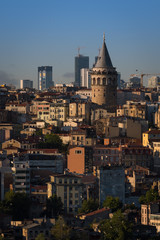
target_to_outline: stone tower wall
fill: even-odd
[[[108,111],[113,112],[116,110],[117,100],[117,73],[115,69],[113,68],[109,70],[107,69],[108,70],[101,68],[93,68],[91,74],[92,95],[92,102],[97,104],[100,105],[106,105]]]

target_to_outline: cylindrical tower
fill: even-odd
[[[112,66],[112,63],[105,43],[105,39],[104,37],[102,49],[101,50],[96,64],[94,68],[92,68],[91,73],[90,72],[91,76],[92,98],[92,102],[97,104],[99,105],[103,105],[107,108],[108,112],[114,112],[116,111],[117,101],[117,73],[116,69]]]

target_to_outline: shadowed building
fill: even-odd
[[[52,80],[52,66],[40,66],[42,67],[38,67],[38,88],[39,90],[43,90],[50,87],[54,85],[53,81]]]

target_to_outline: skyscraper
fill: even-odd
[[[81,78],[81,84],[80,85],[81,87],[85,87],[90,88],[91,86],[91,81],[89,69],[85,68],[83,68],[80,70]]]
[[[39,90],[43,90],[50,87],[54,85],[53,81],[52,80],[52,66],[40,66],[42,67],[38,67],[38,88]]]
[[[109,112],[114,112],[116,111],[117,99],[117,72],[115,68],[113,66],[106,46],[105,39],[105,35],[103,39],[103,44],[95,66],[92,68],[91,75],[92,98],[92,102],[96,103],[99,105],[104,105],[108,111]]]
[[[26,88],[33,88],[33,81],[29,80],[20,80],[20,88],[23,88],[21,89]]]
[[[75,84],[76,86],[80,86],[81,81],[80,70],[83,68],[89,68],[89,57],[87,56],[83,56],[79,54],[79,55],[75,57]]]

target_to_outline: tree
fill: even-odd
[[[13,216],[13,220],[22,220],[29,217],[29,213],[30,205],[31,202],[28,196],[24,193],[20,193],[20,192],[15,193],[12,191],[10,191],[5,194],[5,198],[2,204],[3,206],[3,211],[12,215]]]
[[[150,190],[146,192],[146,195],[142,195],[139,199],[139,201],[141,204],[145,204],[149,203],[153,201],[155,201],[159,199],[160,199],[160,198],[157,191],[154,189],[150,189]]]
[[[128,222],[127,221],[124,216],[120,210],[118,210],[118,211],[114,213],[112,218],[110,219],[105,220],[100,223],[99,228],[103,236],[102,239],[105,240],[109,240],[107,239],[114,240],[122,240],[127,239],[127,240],[131,239],[132,231],[132,225]]]
[[[88,200],[84,200],[82,204],[82,207],[77,211],[80,213],[87,213],[97,210],[99,208],[99,204],[98,200],[95,201],[94,199],[90,199]]]
[[[46,206],[47,208],[46,213],[47,217],[56,217],[61,214],[63,206],[63,204],[60,197],[58,197],[54,194],[53,196],[48,199],[47,200],[47,206]]]
[[[54,149],[55,148],[60,150],[61,151],[63,147],[63,145],[62,141],[58,135],[54,134],[47,134],[45,137],[44,141],[39,143],[38,147],[41,148],[47,148],[52,149],[50,148]]]
[[[42,136],[43,134],[42,133],[42,129],[37,129],[36,132],[36,136]]]
[[[45,240],[45,237],[43,233],[40,233],[40,235],[39,233],[35,239],[36,240]]]
[[[103,201],[103,205],[105,208],[109,208],[113,211],[112,212],[118,211],[117,210],[122,208],[122,206],[123,206],[121,201],[120,201],[118,197],[107,196],[104,202]]]
[[[59,217],[55,225],[51,230],[51,234],[52,234],[54,239],[57,240],[69,240],[71,239],[71,235],[72,229],[66,225],[66,224],[63,218],[61,217]]]

